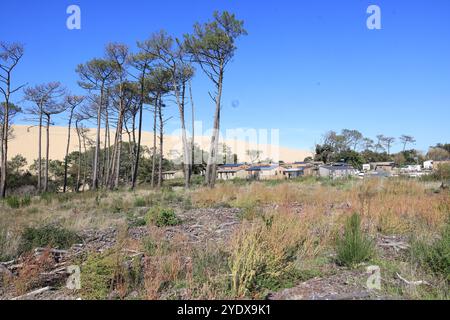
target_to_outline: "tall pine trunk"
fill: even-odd
[[[139,166],[140,154],[141,145],[142,131],[142,123],[144,99],[144,91],[145,71],[145,67],[144,69],[141,76],[140,85],[141,86],[140,91],[140,96],[139,115],[138,134],[138,138],[136,156],[133,176],[131,189],[134,190],[136,184]]]
[[[81,175],[82,157],[82,146],[81,137],[78,125],[78,119],[75,123],[78,140],[78,150],[79,154],[78,159],[78,163],[77,176],[75,190],[77,192],[79,191]]]
[[[49,148],[50,140],[49,135],[50,119],[50,115],[48,114],[45,116],[47,117],[46,122],[46,150],[45,169],[44,188],[44,192],[47,192],[48,190],[49,174]]]
[[[41,192],[42,190],[42,136],[43,116],[42,111],[41,109],[39,116],[39,120],[38,139],[38,191]]]
[[[98,106],[97,113],[97,125],[96,140],[96,144],[93,162],[93,175],[92,188],[93,190],[97,190],[99,186],[98,177],[99,154],[100,150],[100,140],[101,118],[101,111],[103,103],[104,85],[105,84],[102,84],[100,92],[100,102]]]
[[[158,188],[162,188],[162,172],[163,152],[163,144],[164,128],[164,124],[162,110],[162,103],[160,100],[158,111],[160,127],[159,147],[160,151],[159,157],[159,161],[158,180]]]
[[[208,159],[207,170],[206,172],[207,176],[207,180],[209,187],[214,188],[215,184],[217,172],[217,159],[218,145],[220,125],[221,98],[222,93],[223,75],[223,69],[221,66],[220,71],[218,85],[218,91],[215,100],[216,104],[216,108],[215,112],[213,133],[212,134],[210,148],[210,154]]]
[[[75,108],[71,108],[70,113],[68,125],[68,136],[67,141],[65,158],[64,167],[64,178],[63,191],[65,194],[67,186],[68,166],[68,158],[70,145],[71,133],[71,126],[74,109]]]
[[[154,188],[155,184],[155,180],[156,162],[156,155],[157,145],[156,147],[157,141],[157,116],[159,107],[158,104],[158,98],[157,96],[155,103],[154,115],[153,132],[153,144],[152,163],[152,169],[151,184],[151,188]]]

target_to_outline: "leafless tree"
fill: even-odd
[[[10,126],[11,106],[11,95],[22,89],[26,85],[21,85],[17,87],[13,88],[12,79],[12,73],[24,55],[24,48],[22,44],[16,43],[10,43],[0,42],[0,91],[5,101],[0,106],[3,110],[2,111],[3,116],[1,130],[2,139],[1,140],[2,144],[0,149],[1,153],[0,166],[0,195],[3,199],[6,195],[6,191],[8,151],[8,143],[10,131],[9,124]]]
[[[117,94],[117,114],[118,112],[117,120],[112,160],[108,182],[109,188],[114,189],[118,187],[119,181],[120,164],[122,143],[122,135],[126,108],[125,101],[125,95],[127,83],[127,69],[129,57],[129,51],[127,46],[123,44],[113,43],[108,45],[106,50],[108,58],[112,61],[116,73],[116,77],[118,81],[115,91]]]
[[[187,83],[193,76],[194,70],[187,61],[187,57],[185,49],[181,42],[176,39],[175,40],[164,31],[157,32],[149,39],[139,44],[140,48],[146,52],[152,54],[158,58],[158,60],[170,73],[172,81],[172,87],[179,113],[182,135],[185,187],[189,189],[190,183],[190,156],[191,152],[189,146],[187,138],[185,119],[186,91]]]
[[[67,186],[68,164],[68,159],[71,137],[71,128],[73,116],[76,108],[84,101],[84,97],[82,96],[68,95],[65,99],[66,108],[69,112],[68,130],[68,134],[66,147],[66,151],[64,165],[64,178],[63,191],[65,194]]]
[[[111,61],[103,59],[94,59],[84,64],[79,65],[76,70],[80,77],[79,86],[90,91],[95,90],[100,92],[99,102],[97,104],[97,124],[96,141],[93,168],[92,187],[95,191],[99,186],[99,161],[100,143],[101,117],[104,106],[106,93],[106,89],[114,79],[115,68]]]
[[[43,187],[44,192],[48,192],[49,174],[49,165],[50,135],[50,125],[52,124],[51,119],[52,116],[64,112],[67,106],[63,103],[60,103],[55,101],[45,105],[42,112],[46,123],[46,150],[45,165],[44,188]],[[64,92],[61,91],[63,96]]]
[[[27,114],[32,115],[31,121],[37,122],[38,128],[38,191],[42,192],[42,179],[43,175],[42,166],[42,130],[44,123],[44,110],[53,108],[57,104],[56,100],[62,97],[65,92],[60,82],[49,82],[51,83],[37,85],[33,87],[26,88],[24,91],[24,99],[33,103],[32,107],[27,109]]]
[[[416,141],[414,137],[409,135],[403,135],[398,139],[402,142],[403,146],[403,153],[406,149],[407,144],[414,144]]]
[[[150,70],[151,66],[155,59],[154,55],[143,50],[142,49],[142,45],[138,41],[138,46],[141,50],[140,52],[131,56],[130,61],[131,65],[137,70],[139,74],[135,77],[138,81],[140,87],[139,102],[139,112],[138,135],[137,144],[135,147],[135,161],[133,170],[132,179],[131,189],[135,188],[137,179],[139,164],[141,148],[142,129],[143,115],[143,110],[145,101],[146,93],[146,77]]]

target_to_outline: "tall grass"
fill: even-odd
[[[343,235],[337,242],[337,260],[338,264],[349,267],[353,267],[358,264],[369,260],[374,255],[374,246],[372,242],[363,232],[361,226],[361,221],[360,217],[356,212],[347,219]]]
[[[232,277],[232,294],[239,297],[260,292],[265,289],[277,289],[288,282],[295,283],[296,261],[315,251],[312,242],[314,238],[308,231],[307,226],[293,214],[285,213],[278,215],[270,216],[250,222],[244,222],[234,236],[231,242],[229,264]]]

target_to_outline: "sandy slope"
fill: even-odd
[[[264,144],[258,145],[239,140],[226,140],[225,143],[231,148],[232,152],[237,154],[239,161],[250,161],[246,155],[246,150],[261,150],[263,154],[260,159],[270,158],[275,161],[282,160],[286,162],[301,161],[306,157],[311,155],[311,151],[293,149]],[[9,148],[9,159],[18,154],[24,155],[30,165],[37,157],[38,151],[38,128],[21,125],[14,125],[13,138],[10,143]],[[68,131],[66,127],[59,127],[55,126],[50,128],[50,159],[61,160],[64,158]],[[180,154],[182,149],[181,139],[177,136],[166,136],[164,141],[165,145],[165,155],[172,159],[176,154]],[[197,144],[201,145],[204,150],[208,150],[210,137],[199,136],[195,138]],[[142,138],[143,145],[151,147],[153,142],[153,134],[145,131]],[[76,131],[72,130],[72,136],[70,150],[74,151],[78,150],[78,141]],[[45,131],[43,131],[43,156],[45,151]],[[91,130],[90,135],[94,138],[95,134],[95,130]],[[124,135],[124,141],[128,141],[127,135]],[[114,138],[112,132],[111,139]]]

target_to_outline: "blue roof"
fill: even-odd
[[[237,164],[224,164],[219,166],[225,168],[230,168],[239,167],[244,165],[244,163],[239,163]]]
[[[348,165],[339,165],[335,166],[329,165],[331,166],[323,166],[323,168],[333,171],[342,170],[354,170],[354,168],[352,166]]]
[[[254,166],[247,169],[247,171],[263,171],[276,169],[276,168],[280,166],[278,165],[273,165],[269,166]]]
[[[288,169],[285,169],[285,172],[299,172],[304,171],[304,168],[292,168]]]

